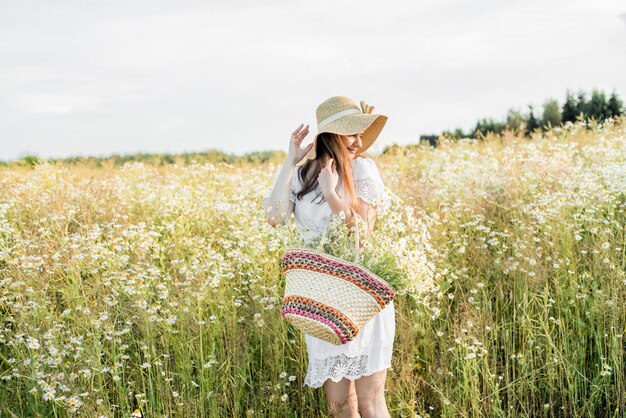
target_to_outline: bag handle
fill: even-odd
[[[353,209],[355,208],[349,207],[353,217],[353,222],[355,226],[355,244],[354,259],[357,264],[359,261],[359,236],[360,238],[359,229],[359,223],[357,219],[358,213]],[[330,218],[323,231],[322,236],[320,242],[321,247],[327,240],[327,236],[328,228],[330,224]]]

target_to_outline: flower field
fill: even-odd
[[[226,164],[156,165],[130,162],[121,167],[40,163],[33,167],[0,167],[0,417],[51,416],[128,417],[132,416],[303,417],[328,416],[324,393],[302,385],[308,361],[303,337],[279,316],[284,280],[280,273],[280,256],[295,224],[272,228],[266,222],[260,200],[271,185],[277,164],[231,166]],[[396,300],[396,335],[392,367],[387,376],[386,397],[392,416],[472,417],[499,416],[617,417],[626,414],[626,119],[620,119],[600,125],[568,124],[529,139],[509,133],[481,140],[441,141],[438,148],[419,146],[374,158],[387,187],[397,198],[386,219],[386,246],[400,245],[413,216],[429,229],[428,274],[433,286],[425,286],[420,299],[401,294]],[[403,249],[422,266],[426,255]]]

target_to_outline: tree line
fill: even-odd
[[[441,135],[454,139],[465,138],[481,138],[490,133],[500,134],[506,130],[529,135],[537,130],[546,130],[565,123],[580,120],[589,120],[602,121],[610,117],[618,117],[626,114],[623,101],[614,91],[608,98],[603,91],[594,89],[589,97],[583,90],[575,94],[568,91],[562,107],[555,98],[544,101],[542,112],[538,112],[529,104],[527,112],[509,108],[505,120],[501,121],[491,118],[479,119],[473,130],[466,132],[459,128],[452,131],[444,131]],[[127,162],[139,161],[152,164],[161,165],[178,163],[186,165],[194,161],[198,163],[223,163],[235,165],[253,163],[259,164],[271,161],[278,163],[287,155],[284,151],[255,151],[240,156],[217,150],[208,150],[203,152],[190,152],[178,154],[139,153],[127,155],[114,154],[106,157],[82,156],[75,157],[42,159],[34,155],[29,155],[13,162],[0,161],[0,166],[17,165],[35,166],[43,159],[51,163],[61,162],[68,164],[90,164],[96,166],[111,163],[116,166],[120,166]],[[420,142],[427,141],[435,147],[440,135],[421,135]],[[398,145],[385,146],[382,154],[388,153],[399,147]]]
[[[530,104],[526,112],[516,109],[509,109],[504,120],[499,120],[492,118],[479,119],[473,129],[468,132],[458,128],[451,131],[443,131],[442,135],[453,139],[466,138],[480,138],[490,133],[500,134],[506,130],[529,135],[537,130],[546,130],[570,122],[574,122],[578,120],[589,120],[602,121],[610,117],[616,117],[626,114],[622,99],[613,91],[608,98],[604,91],[593,89],[590,95],[580,90],[576,95],[568,90],[562,107],[556,99],[551,98],[545,101],[542,110],[537,110]],[[427,141],[435,146],[439,135],[420,135],[420,141]]]
[[[194,162],[200,164],[216,164],[223,163],[232,165],[251,164],[261,164],[270,161],[280,164],[286,155],[285,151],[261,151],[249,152],[242,155],[237,155],[219,150],[208,150],[203,152],[188,152],[176,154],[168,153],[152,153],[114,154],[102,157],[90,156],[77,156],[61,158],[40,158],[35,155],[27,155],[13,162],[0,161],[0,166],[34,166],[43,161],[54,164],[59,163],[74,165],[86,165],[98,167],[105,165],[121,166],[128,162],[141,162],[152,165],[160,166],[173,164],[188,165]]]

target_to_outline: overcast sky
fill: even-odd
[[[287,149],[290,134],[301,122],[310,124],[314,136],[316,106],[330,96],[343,95],[370,103],[390,118],[372,151],[379,152],[385,144],[417,142],[420,134],[437,133],[444,129],[471,128],[479,117],[503,118],[510,107],[525,108],[529,103],[539,107],[551,96],[562,102],[567,89],[604,89],[626,99],[626,1],[620,0],[499,1],[330,1],[104,1],[96,0],[64,1],[0,0],[0,160],[12,160],[28,154],[50,157],[143,152],[178,152],[217,149],[238,154],[256,150]]]

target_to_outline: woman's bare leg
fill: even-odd
[[[344,378],[336,383],[329,379],[323,385],[326,395],[329,409],[333,417],[350,418],[361,417],[358,413],[358,405],[355,387],[355,382]]]
[[[355,381],[359,410],[362,414],[363,418],[367,418],[371,417],[380,418],[390,417],[385,400],[384,389],[386,377],[386,369],[367,376],[363,376]]]

